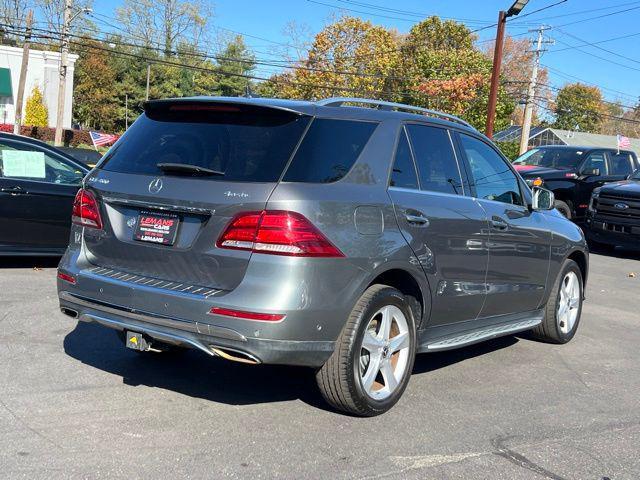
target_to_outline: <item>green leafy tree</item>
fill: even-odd
[[[45,104],[41,90],[38,86],[34,86],[33,90],[27,99],[26,104],[24,124],[32,126],[48,126],[48,110]]]
[[[602,94],[599,88],[586,85],[579,83],[565,85],[558,93],[556,98],[555,107],[556,119],[554,125],[557,128],[572,130],[577,129],[587,132],[598,132],[602,123],[604,110],[603,107]]]
[[[413,26],[402,44],[402,60],[399,65],[400,79],[394,82],[394,91],[398,92],[402,101],[458,115],[480,129],[485,126],[492,63],[483,53],[473,47],[474,36],[465,25],[451,20],[443,21],[437,17],[431,17]],[[509,123],[509,118],[515,107],[515,102],[504,89],[500,87],[496,111],[495,130],[506,127]]]

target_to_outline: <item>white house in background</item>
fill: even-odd
[[[60,52],[36,50],[31,49],[29,53],[29,60],[25,88],[23,111],[23,119],[26,112],[26,102],[34,87],[37,86],[42,90],[44,102],[48,109],[50,127],[56,127],[56,113],[58,98]],[[15,119],[15,106],[21,67],[23,49],[15,47],[0,45],[0,122],[13,124]],[[71,128],[73,93],[74,65],[79,56],[74,54],[68,54],[69,64],[67,72],[65,95],[65,110],[63,128]]]

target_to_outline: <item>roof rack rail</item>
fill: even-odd
[[[317,105],[324,106],[332,106],[339,107],[346,103],[369,105],[377,107],[383,110],[402,110],[410,112],[415,112],[434,117],[444,119],[458,123],[470,128],[474,128],[467,122],[456,116],[437,111],[399,103],[352,97],[334,97],[320,100],[316,102]]]

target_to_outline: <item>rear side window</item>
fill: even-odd
[[[315,119],[309,128],[293,160],[284,177],[285,182],[327,183],[336,181],[344,177],[354,164],[376,127],[377,123],[345,120],[325,119]]]
[[[407,125],[407,129],[414,153],[419,174],[421,189],[426,190],[454,194],[462,194],[462,187],[460,173],[457,162],[447,130],[441,128],[418,125]]]
[[[401,131],[400,137],[396,151],[392,173],[391,175],[390,186],[412,189],[418,189],[418,181],[414,163],[405,130]]]
[[[182,103],[170,104],[151,104],[144,115],[140,117],[110,151],[99,168],[109,171],[162,176],[163,172],[156,165],[160,163],[176,163],[193,165],[223,172],[224,175],[198,177],[214,181],[272,182],[278,180],[308,124],[310,117],[276,109],[250,105],[193,103]]]
[[[628,153],[621,152],[619,153],[609,152],[610,162],[610,175],[628,175],[632,173],[633,169],[631,155]]]

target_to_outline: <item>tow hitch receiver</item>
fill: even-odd
[[[142,351],[147,351],[151,349],[151,344],[146,341],[143,334],[135,332],[130,331],[126,331],[126,347],[132,349]]]

